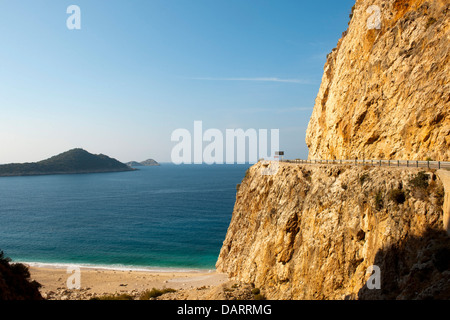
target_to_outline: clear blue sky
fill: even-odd
[[[170,161],[170,153],[175,143],[170,140],[171,133],[178,128],[193,130],[193,121],[201,120],[205,129],[280,129],[280,146],[288,158],[306,157],[305,132],[320,84],[326,56],[336,45],[347,25],[354,0],[303,1],[299,0],[138,0],[126,1],[0,0],[0,163],[38,161],[78,146],[92,153],[103,153],[123,161],[153,159],[162,162]],[[81,30],[68,30],[66,8],[73,3],[81,8]]]

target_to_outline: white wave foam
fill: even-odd
[[[32,267],[43,268],[66,269],[69,267],[78,267],[81,269],[109,270],[118,271],[136,271],[147,272],[170,273],[178,273],[193,272],[202,273],[209,272],[207,273],[215,272],[215,269],[187,268],[165,267],[136,266],[116,265],[99,265],[83,263],[52,263],[40,262],[18,261],[14,261]]]

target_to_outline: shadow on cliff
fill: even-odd
[[[367,284],[358,291],[358,299],[365,300],[382,300],[405,299],[409,300],[418,299],[450,299],[450,239],[444,231],[432,229],[428,229],[421,238],[412,236],[390,246],[379,250],[375,257],[374,264],[380,268],[380,275],[381,285],[380,289],[368,289]]]

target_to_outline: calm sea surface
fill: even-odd
[[[242,180],[249,165],[182,165],[164,164],[158,167],[139,167],[140,171],[115,173],[21,177],[0,177],[0,249],[15,261],[63,265],[70,264],[119,268],[140,268],[160,270],[167,268],[196,269],[213,269],[230,221],[235,200],[236,186]]]

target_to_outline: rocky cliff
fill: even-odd
[[[439,176],[433,170],[424,172],[410,168],[388,168],[329,165],[304,165],[281,163],[275,175],[262,175],[263,164],[259,163],[249,169],[238,191],[231,222],[216,265],[218,271],[227,273],[232,279],[255,285],[270,299],[343,299],[450,298],[450,238],[443,229],[443,214],[444,188]],[[366,286],[372,265],[378,266],[381,278],[381,289],[370,289]]]
[[[399,159],[424,160],[428,158],[444,161],[450,161],[450,66],[449,43],[450,39],[449,12],[450,2],[442,0],[357,0],[352,12],[348,30],[344,32],[336,47],[327,57],[322,82],[307,131],[306,142],[309,148],[309,159]]]
[[[248,283],[260,288],[267,297],[273,299],[450,299],[450,238],[447,233],[450,222],[450,172],[408,168],[362,167],[339,165],[311,165],[282,163],[274,175],[262,175],[264,163],[258,163],[249,170],[238,190],[231,222],[216,265],[218,271],[227,273],[233,280]],[[327,58],[322,81],[306,136],[310,159],[347,159],[450,160],[450,119],[449,2],[444,0],[357,0],[351,11],[349,27]]]

